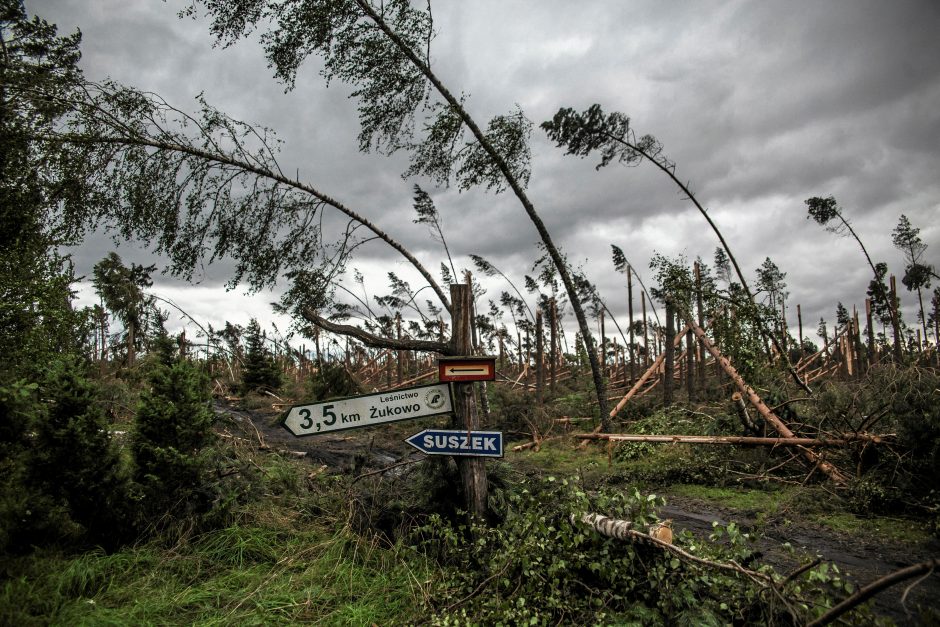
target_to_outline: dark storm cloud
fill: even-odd
[[[434,4],[434,68],[455,92],[468,94],[468,108],[480,123],[519,104],[533,122],[531,197],[556,241],[575,263],[583,264],[619,313],[623,313],[623,278],[612,271],[609,244],[619,244],[650,285],[648,261],[653,252],[711,260],[717,241],[693,207],[663,174],[648,164],[594,170],[595,160],[565,157],[536,126],[563,105],[581,109],[595,102],[630,115],[637,134],[653,133],[721,228],[744,268],[751,273],[768,255],[787,273],[792,303],[802,302],[804,322],[832,316],[837,301],[862,305],[869,272],[855,243],[829,234],[805,218],[805,197],[835,194],[875,259],[888,261],[894,274],[903,274],[902,258],[891,246],[890,233],[902,211],[921,229],[931,261],[940,266],[940,160],[936,138],[940,137],[940,4],[931,1],[727,2],[548,2],[523,4],[490,1]],[[30,8],[70,30],[79,24],[85,34],[84,62],[89,78],[108,76],[157,92],[179,106],[192,106],[196,93],[233,116],[274,128],[284,142],[280,165],[374,221],[417,254],[436,275],[444,253],[423,226],[413,224],[413,181],[401,180],[408,159],[357,152],[358,120],[348,87],[336,83],[324,90],[317,59],[307,60],[291,93],[272,79],[256,40],[243,41],[229,49],[212,48],[205,21],[176,19],[176,3],[74,2],[31,3]],[[435,198],[454,260],[468,266],[467,253],[482,254],[520,282],[538,254],[535,230],[512,195],[436,188],[417,180]],[[369,243],[356,261],[384,289],[387,268],[408,272],[395,252],[379,243]],[[206,286],[227,280],[231,267],[222,262],[204,272]],[[81,258],[100,258],[107,249],[95,238]]]

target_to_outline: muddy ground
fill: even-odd
[[[836,564],[856,586],[863,586],[891,572],[940,555],[940,542],[936,539],[913,545],[868,538],[860,538],[815,525],[795,523],[787,525],[765,528],[756,549],[761,553],[760,562],[772,564],[779,572],[788,572],[815,556]],[[216,404],[216,412],[226,417],[233,429],[275,451],[292,452],[316,468],[327,466],[327,472],[360,474],[424,456],[397,437],[387,438],[373,430],[348,431],[298,438],[277,424],[278,414],[275,410],[243,410],[228,404]],[[723,525],[734,520],[745,532],[754,525],[753,514],[716,506],[712,503],[657,492],[667,497],[667,505],[660,510],[660,518],[672,518],[675,530],[686,529],[703,538],[711,533],[714,520]],[[921,624],[917,607],[940,608],[940,573],[934,573],[909,591],[904,606],[900,599],[912,581],[903,582],[875,596],[875,611],[892,617],[898,624]],[[781,547],[787,542],[796,550],[792,555]],[[506,459],[511,462],[511,452]]]

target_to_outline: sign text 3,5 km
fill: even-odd
[[[449,413],[454,411],[448,384],[434,384],[361,396],[330,400],[320,403],[293,406],[281,424],[295,436],[305,436],[371,426],[379,424]]]

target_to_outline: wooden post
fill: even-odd
[[[665,342],[664,353],[665,357],[663,379],[663,402],[665,406],[671,405],[673,401],[674,378],[674,347],[673,342],[675,335],[675,328],[674,324],[675,316],[671,302],[667,301],[665,314],[666,320]]]
[[[543,332],[543,320],[542,309],[536,310],[536,327],[535,332],[536,336],[535,340],[536,346],[536,401],[539,406],[543,403],[544,379],[544,361]]]
[[[455,284],[450,285],[452,308],[452,345],[456,355],[472,355],[472,296],[470,284]],[[467,510],[473,515],[481,517],[486,516],[487,490],[487,482],[483,458],[457,457],[456,460],[461,474]],[[473,383],[453,383],[455,408],[454,427],[468,431],[481,428],[473,391]]]
[[[896,280],[894,275],[890,275],[890,299],[891,319],[894,337],[894,358],[897,364],[901,364],[903,360],[902,341],[900,326],[900,318],[898,310],[898,301],[896,291]]]

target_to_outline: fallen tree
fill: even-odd
[[[586,433],[573,435],[577,438],[588,440],[599,440],[629,442],[674,443],[764,446],[787,446],[842,447],[854,442],[864,442],[882,444],[887,442],[887,436],[875,436],[863,434],[844,434],[837,438],[812,438],[790,437],[778,438],[746,436],[669,435],[615,434]]]

